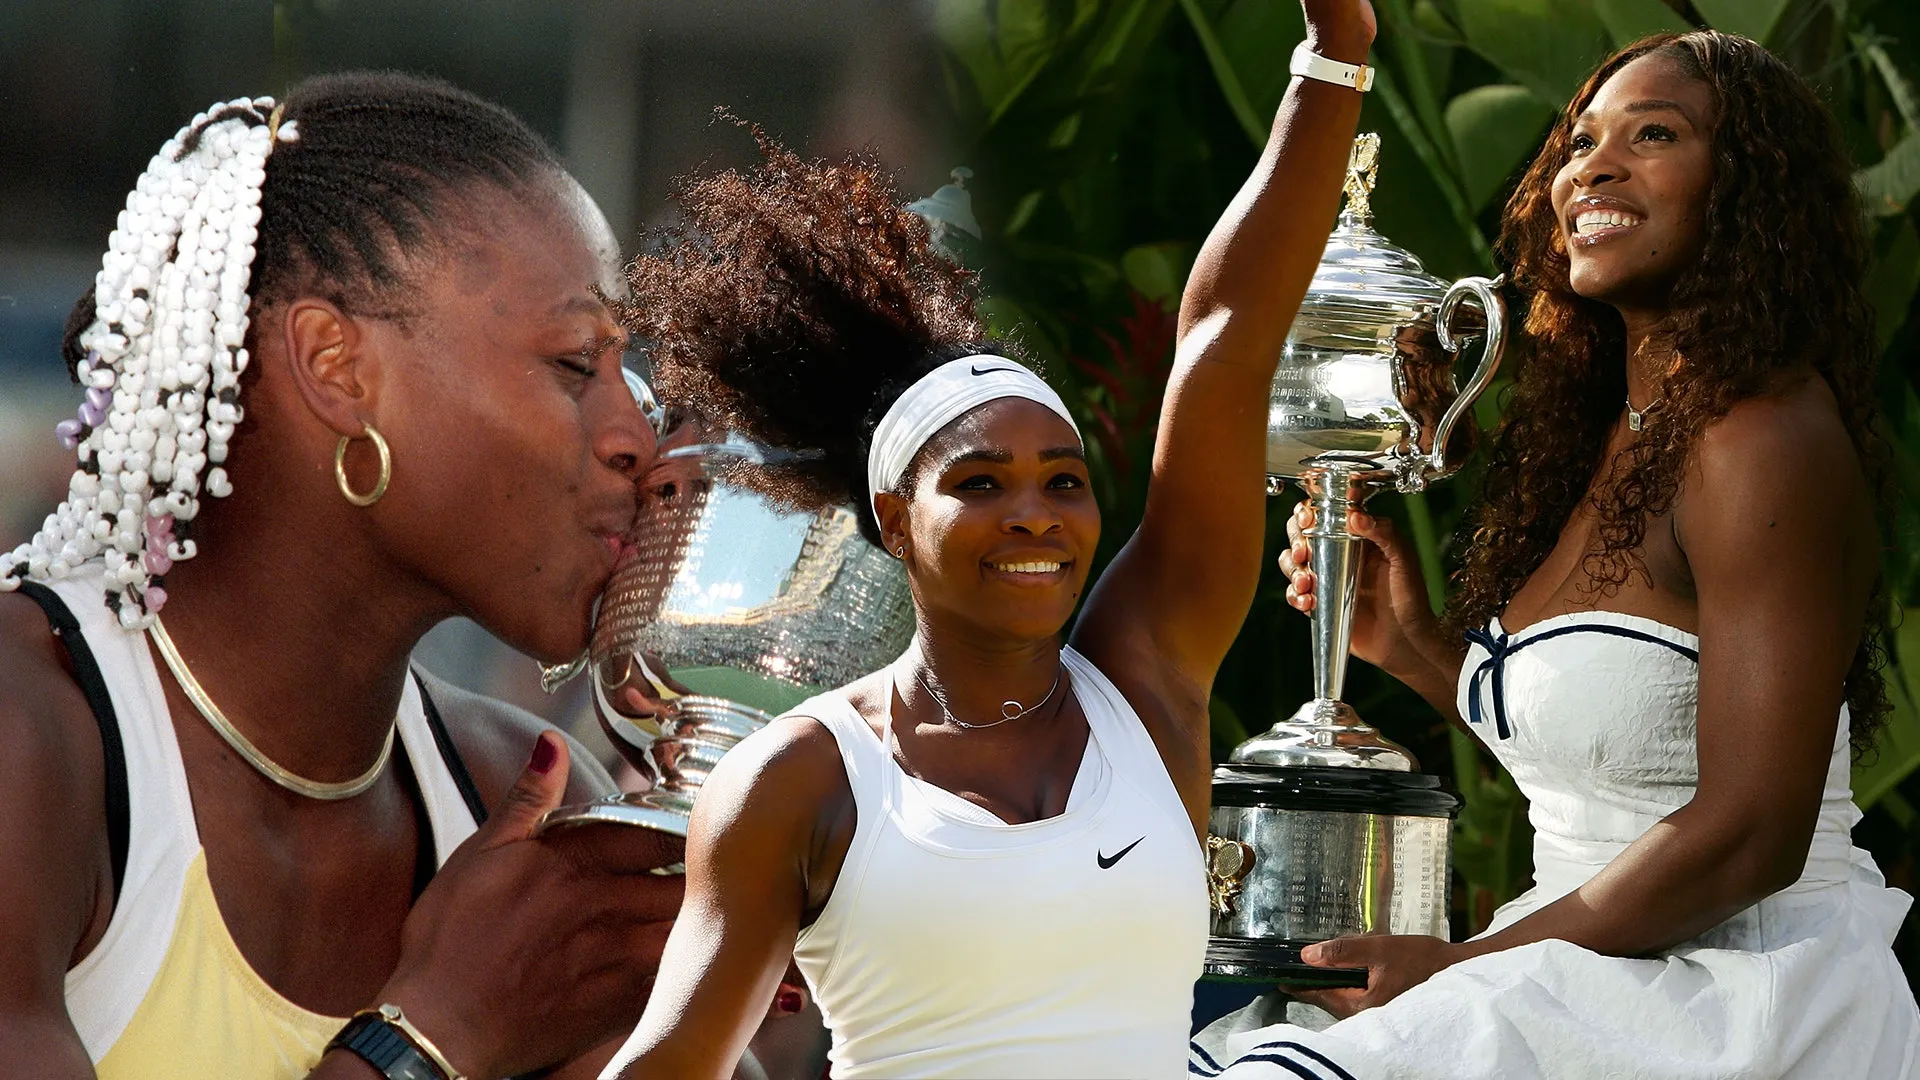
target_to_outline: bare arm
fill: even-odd
[[[851,806],[851,794],[832,734],[811,719],[783,719],[727,752],[702,788],[687,840],[687,896],[662,959],[659,978],[639,1026],[615,1059],[622,1078],[727,1079],[762,1019],[790,959],[809,898],[809,866],[822,846],[820,822],[837,816],[819,811],[839,800]]]
[[[1197,687],[1207,687],[1238,631],[1259,579],[1265,523],[1264,465],[1267,401],[1284,339],[1324,249],[1360,108],[1360,94],[1352,89],[1296,77],[1286,93],[1260,161],[1202,246],[1182,297],[1176,359],[1163,404],[1143,522],[1095,587],[1075,637],[1112,671],[1151,657]],[[1364,0],[1308,0],[1309,36],[1321,54],[1350,63],[1364,62],[1373,33],[1373,15]]]
[[[24,597],[0,597],[0,732],[8,749],[0,757],[0,865],[7,868],[0,880],[0,1018],[0,1058],[12,1072],[57,1080],[92,1078],[94,1070],[64,1004],[64,974],[102,934],[112,902],[111,866],[107,843],[101,746],[86,702],[65,667],[65,655],[37,606]]]
[[[1876,558],[1869,494],[1839,418],[1803,394],[1745,403],[1702,436],[1697,466],[1678,505],[1680,538],[1698,588],[1701,644],[1697,738],[1700,782],[1691,801],[1650,830],[1579,891],[1479,944],[1485,951],[1556,937],[1611,955],[1644,955],[1685,941],[1796,880],[1803,870],[1817,818],[1847,670],[1859,639]]]

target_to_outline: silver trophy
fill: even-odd
[[[1347,515],[1384,487],[1411,493],[1456,470],[1465,451],[1462,421],[1495,374],[1504,347],[1505,316],[1497,279],[1465,278],[1448,286],[1372,229],[1369,199],[1377,171],[1378,135],[1359,136],[1349,162],[1344,208],[1287,340],[1271,392],[1266,463],[1270,494],[1291,480],[1305,491],[1316,513],[1307,537],[1316,586],[1312,625],[1315,696],[1287,719],[1243,744],[1215,772],[1206,864],[1214,914],[1206,968],[1213,975],[1320,985],[1365,985],[1365,972],[1309,967],[1298,960],[1303,945],[1344,935],[1378,933],[1447,935],[1450,825],[1459,801],[1418,769],[1410,753],[1382,737],[1342,700],[1363,541],[1349,533]],[[1459,356],[1483,336],[1478,363],[1462,386],[1456,371]]]
[[[767,491],[778,489],[778,455],[752,446],[728,443],[688,446],[664,452],[645,483],[631,551],[617,566],[597,611],[590,648],[583,662],[549,673],[554,684],[583,669],[591,675],[596,706],[628,758],[652,781],[650,789],[556,809],[546,816],[543,829],[598,821],[637,825],[684,837],[698,789],[724,752],[794,704],[882,667],[903,652],[914,630],[911,596],[902,566],[861,537],[851,509],[835,507],[813,513],[787,509]],[[652,717],[634,717],[621,707],[621,695],[631,686],[656,706]]]

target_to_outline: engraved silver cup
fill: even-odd
[[[1469,409],[1492,380],[1505,345],[1505,313],[1497,279],[1467,278],[1447,285],[1373,229],[1368,201],[1377,169],[1378,135],[1357,138],[1346,182],[1347,202],[1288,338],[1270,398],[1267,461],[1269,491],[1277,494],[1289,480],[1301,487],[1315,506],[1315,523],[1306,533],[1317,587],[1312,623],[1315,696],[1289,718],[1238,747],[1216,773],[1207,860],[1215,915],[1206,968],[1213,974],[1334,985],[1365,985],[1365,972],[1332,973],[1299,964],[1298,948],[1314,941],[1363,932],[1446,934],[1449,823],[1459,803],[1341,700],[1352,629],[1353,601],[1364,543],[1347,529],[1347,515],[1384,487],[1413,493],[1456,470],[1464,454]],[[1456,363],[1476,340],[1482,341],[1478,363],[1462,385]]]
[[[903,651],[914,630],[911,597],[902,567],[861,537],[849,508],[804,512],[784,508],[763,492],[776,462],[768,451],[740,444],[706,444],[666,451],[646,483],[630,554],[617,566],[599,607],[587,660],[597,706],[628,758],[654,781],[650,790],[552,810],[542,827],[598,822],[628,823],[683,836],[697,791],[724,752],[775,716],[813,694],[844,684],[891,661]],[[663,706],[652,718],[629,718],[612,704],[631,685]]]

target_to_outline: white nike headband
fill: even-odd
[[[1039,403],[1063,418],[1079,436],[1079,429],[1061,397],[1039,376],[1016,361],[998,355],[982,354],[959,358],[934,369],[913,385],[891,406],[875,430],[868,461],[869,491],[874,494],[894,490],[915,456],[938,431],[976,407],[1001,398],[1022,398]]]

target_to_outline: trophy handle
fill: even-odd
[[[1454,426],[1492,381],[1503,355],[1506,332],[1506,307],[1496,291],[1505,283],[1503,274],[1495,278],[1465,277],[1455,282],[1446,293],[1436,314],[1436,330],[1442,349],[1456,356],[1470,339],[1456,339],[1450,329],[1451,317],[1461,301],[1471,295],[1483,309],[1486,321],[1485,340],[1479,364],[1470,380],[1444,412],[1435,429],[1431,449],[1427,456],[1427,470],[1430,476],[1445,476],[1449,471],[1446,460],[1446,447]]]

